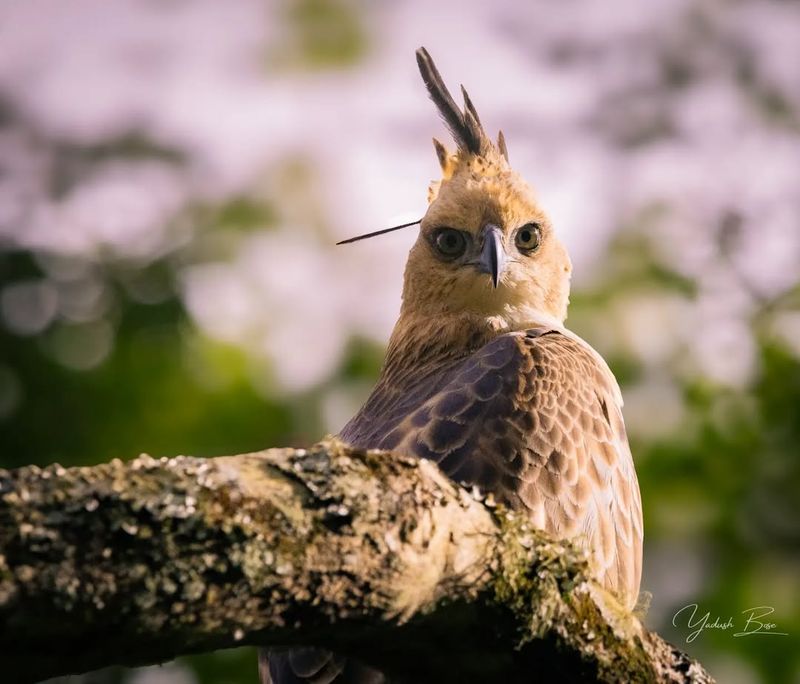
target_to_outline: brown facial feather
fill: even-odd
[[[566,318],[572,262],[555,233],[548,217],[537,201],[531,189],[517,173],[507,167],[498,153],[496,159],[472,158],[455,162],[447,158],[448,169],[454,164],[452,173],[431,190],[436,194],[422,220],[418,240],[411,249],[405,271],[402,314],[435,315],[469,312],[486,315],[503,314],[510,320],[509,329],[519,329],[536,321],[535,311],[559,322]],[[508,262],[496,289],[488,276],[458,262],[442,262],[431,247],[431,234],[444,227],[456,229],[469,235],[473,244],[480,245],[482,230],[491,223],[502,231]],[[540,246],[531,253],[521,253],[514,244],[515,232],[527,223],[539,225],[542,236]]]

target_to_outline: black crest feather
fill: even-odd
[[[348,244],[365,239],[381,235],[408,227],[420,224],[422,219],[418,220],[393,227],[380,230],[350,238],[337,242],[336,245],[341,245]]]
[[[430,95],[459,148],[467,152],[482,154],[492,145],[482,127],[477,112],[466,91],[462,86],[465,107],[464,112],[459,108],[453,99],[431,57],[425,48],[421,47],[415,52],[420,72]]]

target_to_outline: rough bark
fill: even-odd
[[[568,544],[549,539],[494,503],[451,483],[429,462],[352,449],[332,440],[308,450],[274,449],[259,453],[211,459],[183,457],[157,460],[147,457],[84,468],[32,467],[0,472],[0,670],[3,682],[32,682],[55,675],[81,672],[112,664],[137,665],[164,661],[178,655],[242,645],[312,644],[347,653],[392,673],[398,681],[711,682],[701,666],[643,629],[638,620],[623,613],[588,578],[586,558]]]

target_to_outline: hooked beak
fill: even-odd
[[[478,263],[478,268],[479,272],[489,274],[492,280],[493,287],[497,288],[501,276],[505,269],[507,258],[503,243],[503,236],[501,230],[496,226],[492,224],[487,224],[483,230],[483,242],[480,257]]]

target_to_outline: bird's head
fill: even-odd
[[[566,250],[554,233],[550,222],[527,183],[510,167],[504,139],[501,132],[496,142],[491,141],[484,131],[472,102],[463,87],[464,110],[455,104],[426,50],[422,48],[416,53],[420,69],[429,92],[454,138],[456,149],[451,153],[437,139],[433,142],[444,175],[429,187],[429,207],[420,224],[419,236],[410,253],[406,268],[402,309],[428,315],[474,314],[502,320],[510,327],[533,320],[537,314],[564,322],[568,303],[571,263]]]

